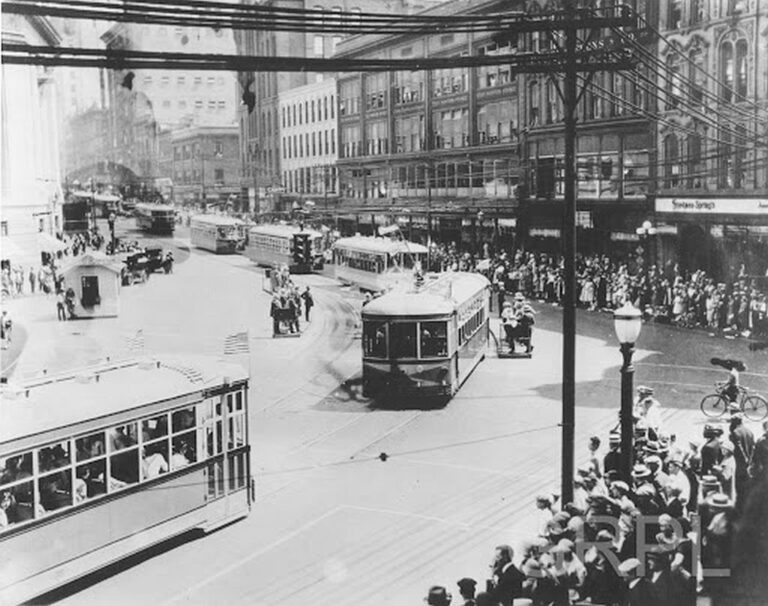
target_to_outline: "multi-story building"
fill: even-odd
[[[659,239],[661,253],[689,269],[706,268],[721,279],[735,277],[742,263],[747,274],[764,276],[768,265],[768,147],[764,144],[768,137],[768,5],[758,0],[671,0],[660,17],[663,38],[660,46],[658,87],[663,89],[658,127],[658,155],[661,167],[659,191],[655,201],[656,221],[670,226],[676,237]]]
[[[281,141],[281,129],[279,115],[280,95],[286,91],[328,78],[333,74],[298,72],[259,72],[240,74],[241,87],[255,94],[255,106],[251,112],[244,106],[240,109],[239,120],[241,135],[241,179],[244,197],[250,189],[258,199],[268,198],[260,208],[280,208],[282,204],[276,192],[282,192]],[[333,33],[327,34],[310,32],[270,31],[238,31],[235,37],[238,53],[246,55],[320,58],[333,56],[343,36]],[[409,14],[443,0],[267,0],[259,4],[269,7],[326,11],[330,20],[334,12]],[[256,4],[256,0],[242,0],[242,4]]]
[[[109,110],[95,107],[70,116],[65,122],[64,141],[62,157],[64,174],[69,182],[76,180],[83,182],[91,177],[97,182],[110,181],[106,159],[110,151],[108,138]]]
[[[190,123],[201,126],[228,127],[236,123],[236,108],[240,101],[236,97],[236,78],[233,73],[198,70],[183,71],[173,70],[112,70],[108,72],[111,148],[110,161],[125,166],[135,174],[137,182],[144,188],[158,178],[159,130],[181,128]],[[121,24],[111,27],[102,37],[108,49],[153,50],[218,54],[233,54],[235,49],[232,30],[197,27],[173,27],[161,25]]]
[[[236,125],[230,126],[192,126],[188,128],[172,131],[170,137],[170,147],[172,156],[171,173],[163,176],[172,178],[174,186],[173,196],[176,203],[215,204],[227,203],[239,195],[239,133]]]
[[[1,147],[2,195],[0,199],[0,236],[3,241],[3,259],[15,263],[40,265],[40,232],[53,235],[62,229],[61,214],[62,191],[60,183],[58,97],[53,69],[48,67],[2,64],[2,122],[0,130]],[[42,17],[13,15],[3,13],[2,18],[2,43],[21,43],[44,46],[59,46],[61,39],[49,20]]]
[[[652,197],[655,176],[654,131],[656,104],[654,94],[647,82],[655,79],[655,68],[647,59],[656,53],[657,41],[650,29],[657,20],[657,3],[635,0],[625,3],[640,13],[638,27],[623,32],[633,39],[636,68],[630,71],[596,72],[587,83],[587,74],[580,74],[576,85],[581,97],[576,109],[577,131],[576,163],[577,233],[578,249],[583,252],[630,254],[641,244],[636,228],[652,217]],[[558,251],[563,217],[565,140],[562,103],[558,90],[563,90],[563,76],[559,74],[528,74],[520,79],[521,132],[525,133],[525,186],[520,205],[518,231],[520,242],[529,248]],[[543,53],[552,49],[551,38],[545,34],[532,33],[519,37],[518,50]],[[600,37],[604,39],[616,38],[616,33],[607,28]],[[526,1],[526,11],[534,11],[537,3]],[[562,1],[549,8],[562,9]],[[629,46],[628,41],[622,39],[621,46]]]
[[[481,240],[509,241],[516,222],[517,189],[523,177],[520,159],[521,142],[519,80],[508,65],[477,68],[451,68],[442,70],[351,74],[339,74],[339,156],[338,165],[343,214],[341,226],[344,231],[372,232],[377,224],[394,221],[407,226],[411,237],[425,239],[438,232],[444,240],[478,244]],[[350,37],[340,44],[336,55],[346,58],[412,58],[515,54],[518,42],[494,43],[490,33],[438,33],[430,35],[374,35]],[[426,10],[424,14],[445,15],[466,14],[468,19],[487,12],[524,10],[523,1],[512,4],[495,0],[472,2],[452,0]]]
[[[279,114],[281,138],[280,145],[280,158],[282,173],[282,185],[287,197],[294,196],[298,199],[314,201],[316,205],[324,210],[335,208],[337,190],[336,179],[337,140],[336,125],[336,79],[329,78],[319,82],[295,88],[280,94],[279,105]]]

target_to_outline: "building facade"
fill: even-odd
[[[336,161],[337,157],[336,81],[331,77],[319,82],[292,89],[281,94],[279,99],[280,141],[280,158],[282,174],[282,187],[285,193],[284,205],[292,196],[298,204],[310,200],[317,206],[329,211],[336,207],[337,195]]]
[[[340,74],[338,87],[339,109],[339,172],[343,230],[373,233],[378,224],[396,221],[406,227],[411,238],[425,240],[438,233],[443,240],[477,246],[480,241],[510,242],[517,219],[518,192],[525,175],[521,164],[520,83],[508,65],[473,69],[461,68],[428,71]],[[337,55],[347,58],[409,58],[515,54],[517,47],[512,42],[501,45],[494,43],[490,34],[453,33],[416,36],[355,36],[340,43]],[[522,10],[524,3],[450,1],[427,10],[425,14],[450,15]]]
[[[59,123],[58,98],[54,69],[47,67],[2,64],[1,156],[2,194],[0,205],[0,236],[3,240],[3,259],[9,259],[15,263],[40,263],[39,233],[55,234],[62,229],[61,204],[63,200],[59,154]],[[2,14],[2,43],[22,43],[46,46],[58,46],[61,38],[47,18]]]
[[[666,92],[660,106],[662,119],[658,123],[658,155],[663,166],[658,194],[655,201],[656,221],[669,227],[674,237],[660,238],[661,253],[688,269],[705,268],[720,279],[734,278],[744,263],[743,273],[763,276],[768,268],[768,149],[764,143],[768,138],[768,4],[755,0],[676,0],[669,2],[660,18],[663,41],[659,50],[659,60],[666,68],[659,77],[659,86]]]
[[[171,173],[163,176],[172,178],[173,183],[173,198],[176,203],[193,204],[219,204],[233,202],[239,193],[239,133],[236,125],[226,127],[198,126],[172,131],[170,135]]]
[[[280,95],[284,92],[329,78],[334,74],[299,72],[259,72],[239,74],[241,91],[250,91],[255,97],[251,112],[245,105],[240,108],[239,119],[241,138],[241,179],[244,197],[249,195],[255,207],[258,197],[259,207],[266,209],[282,208],[280,196],[283,192],[281,157],[281,128],[279,115]],[[246,55],[319,58],[334,56],[337,47],[343,39],[341,35],[330,33],[267,31],[236,31],[235,39],[238,53]],[[260,5],[279,8],[325,11],[329,20],[335,12],[409,14],[438,3],[438,0],[267,0]],[[242,0],[242,4],[256,4],[256,0]],[[261,199],[267,197],[262,205]]]
[[[163,129],[182,129],[192,125],[227,128],[236,123],[236,109],[239,102],[236,96],[236,78],[233,73],[198,70],[109,70],[107,84],[110,112],[110,161],[127,168],[133,175],[132,189],[141,191],[152,186],[159,176],[159,137]],[[145,24],[121,24],[114,25],[101,37],[108,49],[149,50],[160,48],[168,52],[186,52],[220,54],[233,54],[235,49],[232,30],[197,27],[175,27]]]

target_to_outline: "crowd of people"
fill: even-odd
[[[509,544],[500,544],[495,551],[488,577],[476,593],[479,582],[466,576],[457,583],[461,599],[453,602],[448,589],[441,585],[432,586],[424,600],[432,606],[566,605],[585,602],[610,606],[692,606],[703,593],[716,603],[758,604],[767,580],[755,581],[768,553],[764,533],[765,519],[755,521],[755,516],[764,515],[768,470],[768,420],[763,425],[764,434],[757,439],[738,413],[732,413],[726,428],[707,424],[701,434],[684,443],[668,431],[662,420],[661,405],[654,397],[652,388],[640,386],[634,409],[634,443],[631,478],[621,477],[620,435],[616,429],[608,436],[608,452],[601,451],[602,438],[592,435],[587,446],[586,463],[577,469],[572,502],[560,503],[558,497],[544,493],[536,498],[535,531],[524,539],[518,552]],[[758,534],[757,545],[751,553],[733,548],[734,535],[742,527],[742,534]],[[751,583],[739,583],[734,575],[752,579]],[[722,601],[727,595],[735,601]]]
[[[576,264],[577,284],[576,298],[581,307],[592,310],[608,310],[618,308],[627,300],[643,311],[646,318],[687,327],[699,327],[728,336],[745,336],[768,333],[768,295],[763,284],[747,273],[745,265],[733,270],[731,280],[718,281],[702,270],[687,273],[678,264],[670,263],[662,267],[654,265],[646,266],[641,258],[632,258],[624,262],[605,255],[578,255]],[[556,304],[562,303],[564,294],[564,266],[562,256],[519,250],[491,254],[487,246],[481,256],[463,252],[452,245],[434,245],[431,256],[430,271],[481,271],[491,280],[496,292],[516,293],[520,291],[527,297]]]
[[[314,305],[314,300],[310,287],[306,286],[304,291],[300,291],[299,287],[292,281],[288,266],[271,270],[270,277],[270,289],[273,294],[270,307],[270,316],[273,322],[273,336],[288,334],[300,335],[300,320],[303,309],[305,322],[310,322],[311,309]]]

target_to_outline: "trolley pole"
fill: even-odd
[[[575,352],[576,310],[575,287],[576,228],[575,224],[576,210],[576,168],[575,164],[577,81],[576,58],[577,30],[574,25],[568,25],[565,32],[564,114],[564,150],[565,154],[564,213],[562,223],[562,234],[564,261],[563,340],[562,379],[562,440],[561,503],[571,502],[573,498],[575,414]],[[575,20],[575,8],[573,0],[568,0],[565,5],[567,19],[572,24]]]

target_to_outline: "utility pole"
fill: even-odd
[[[572,502],[573,492],[575,434],[575,354],[576,314],[575,279],[576,233],[575,219],[576,213],[576,168],[575,164],[577,85],[576,56],[577,34],[575,23],[575,4],[573,0],[566,0],[565,7],[567,19],[569,23],[565,30],[565,72],[563,98],[564,104],[565,156],[564,211],[562,225],[562,235],[564,264],[562,391],[562,414],[561,503]]]

